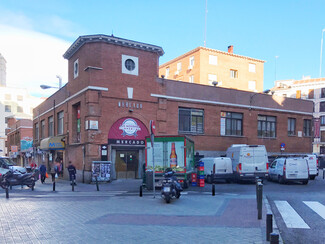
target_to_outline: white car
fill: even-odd
[[[303,183],[304,184],[308,184],[309,175],[308,170],[308,164],[306,159],[302,157],[282,157],[274,160],[271,164],[269,168],[268,180],[273,180],[277,181],[282,184],[287,182],[290,181],[299,181]]]
[[[202,158],[200,161],[204,163],[204,173],[206,182],[210,184],[214,182],[216,180],[225,180],[226,182],[230,182],[233,177],[232,162],[230,158],[224,157],[214,157],[216,158],[210,157],[206,157],[208,158]],[[213,168],[215,168],[215,174],[213,174]]]
[[[10,169],[14,170],[12,171],[17,171],[21,173],[27,173],[26,168],[20,166],[16,166],[14,162],[8,157],[0,157],[0,168],[4,169],[8,171]]]

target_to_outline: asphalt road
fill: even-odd
[[[299,182],[295,182],[284,184],[280,184],[277,182],[264,181],[263,188],[263,195],[267,198],[272,210],[278,228],[284,243],[304,244],[311,243],[321,244],[325,243],[325,179],[323,179],[323,173],[320,169],[319,176],[314,180],[310,180],[308,184],[304,185]],[[234,184],[228,184],[221,182],[215,184],[216,194],[235,194],[233,195],[255,194],[256,189],[254,183]],[[211,185],[207,184],[202,191],[211,192]]]
[[[277,224],[284,243],[325,243],[325,181],[322,177],[322,171],[320,171],[320,175],[314,180],[309,181],[308,185],[303,185],[299,183],[293,183],[281,185],[279,183],[267,182],[264,187],[266,196],[270,204]]]

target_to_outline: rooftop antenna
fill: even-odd
[[[206,39],[207,25],[207,12],[208,14],[207,5],[207,0],[206,0],[205,13],[205,22],[204,37],[204,47],[206,47]]]

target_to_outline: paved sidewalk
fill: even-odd
[[[263,220],[257,220],[257,212],[255,195],[247,194],[218,194],[214,196],[191,188],[182,195],[180,199],[174,200],[169,204],[164,203],[158,192],[155,199],[151,192],[144,191],[143,197],[139,197],[138,193],[141,180],[118,180],[111,183],[99,185],[100,191],[96,191],[96,185],[78,183],[73,193],[69,181],[57,180],[55,193],[52,189],[52,184],[48,178],[45,184],[37,182],[34,192],[27,188],[14,187],[10,194],[10,198],[6,200],[4,192],[0,190],[0,237],[1,243],[154,243],[266,243],[265,230],[266,206],[263,204]]]

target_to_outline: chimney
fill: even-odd
[[[234,54],[233,53],[233,45],[229,45],[231,46],[228,46],[228,53]]]

